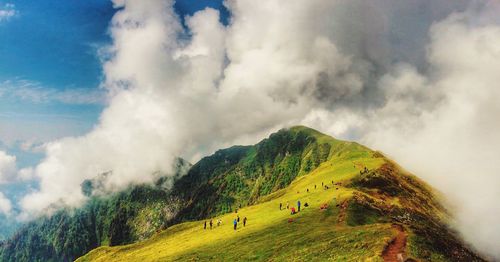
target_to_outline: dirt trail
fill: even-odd
[[[406,257],[406,253],[405,251],[407,238],[407,234],[404,230],[404,228],[400,225],[396,225],[396,224],[392,227],[398,231],[398,232],[397,236],[387,245],[382,254],[382,259],[383,257],[384,262],[401,262],[405,261]]]
[[[346,214],[348,206],[348,201],[345,201],[340,204],[340,211],[338,216],[338,220],[337,223],[340,224],[344,224],[346,218]]]

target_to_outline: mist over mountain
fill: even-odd
[[[0,150],[0,183],[30,179],[39,182],[16,204],[0,195],[0,212],[23,219],[55,214],[62,208],[72,209],[89,205],[94,197],[122,192],[138,185],[154,185],[161,177],[167,181],[163,190],[177,190],[172,182],[179,177],[172,177],[179,157],[195,163],[219,149],[233,145],[254,144],[279,128],[303,124],[342,139],[354,140],[383,152],[442,192],[456,220],[449,222],[481,253],[499,259],[500,226],[497,222],[500,211],[500,178],[496,161],[500,144],[500,107],[498,103],[500,74],[500,3],[494,0],[463,1],[439,0],[409,1],[378,0],[369,2],[356,0],[327,1],[319,0],[256,3],[244,0],[228,0],[223,3],[230,14],[227,24],[221,23],[220,11],[208,7],[182,19],[173,9],[174,1],[113,0],[116,11],[109,25],[110,44],[98,50],[104,76],[101,85],[106,95],[105,108],[91,131],[81,136],[67,137],[42,144],[44,156],[38,165],[18,170],[15,157]],[[219,196],[210,203],[210,210],[200,210],[201,201],[189,181],[179,194],[190,208],[178,211],[191,220],[227,210]],[[293,169],[253,183],[263,183],[261,188],[232,197],[243,204],[283,187],[302,172]],[[196,164],[188,176],[208,180],[226,167],[206,173],[197,170]],[[229,160],[240,161],[248,147],[235,147]],[[218,187],[205,185],[207,192],[223,190]],[[224,156],[227,151],[216,151]],[[238,177],[231,177],[236,184]]]
[[[235,146],[219,150],[191,166],[181,160],[178,171],[188,170],[185,175],[176,175],[171,189],[163,183],[172,176],[163,176],[152,185],[135,185],[116,193],[94,196],[81,208],[60,210],[52,215],[40,218],[25,225],[10,239],[2,244],[0,255],[1,261],[71,261],[91,251],[81,259],[115,261],[146,259],[185,260],[176,253],[169,255],[159,253],[166,250],[171,252],[190,245],[172,245],[161,242],[164,236],[196,234],[183,241],[192,242],[211,234],[220,238],[228,235],[204,230],[200,219],[213,220],[222,217],[223,225],[217,225],[217,230],[230,227],[228,216],[248,216],[254,225],[265,224],[267,220],[276,223],[271,229],[254,232],[242,239],[250,239],[250,247],[263,233],[268,241],[287,241],[289,248],[320,246],[340,234],[342,238],[353,238],[346,243],[335,240],[340,247],[332,247],[324,254],[362,259],[372,256],[384,257],[391,245],[390,237],[394,232],[390,224],[397,225],[406,242],[401,252],[405,257],[426,260],[438,258],[442,261],[484,261],[470,246],[462,241],[457,233],[447,226],[451,218],[433,190],[417,178],[405,172],[381,154],[356,143],[338,140],[303,126],[277,131],[254,146]],[[305,204],[303,211],[291,218],[303,229],[292,229],[307,237],[311,234],[322,233],[327,229],[335,230],[306,244],[296,245],[289,231],[281,232],[287,225],[288,210],[278,209],[278,201],[284,205],[283,197],[290,200],[299,196]],[[263,260],[269,255],[276,258],[288,253],[271,251],[276,246],[267,244],[258,250],[272,253],[259,258]],[[242,245],[236,245],[228,255],[235,253],[243,260],[249,259],[241,249]],[[108,258],[109,251],[101,252],[107,245],[120,251]],[[95,180],[82,184],[82,191],[89,192]],[[154,251],[152,256],[142,253],[141,247]],[[119,246],[137,242],[139,249],[129,254],[135,245]],[[299,256],[319,256],[314,252],[308,251]],[[198,251],[188,250],[187,255],[197,257]],[[226,245],[232,241],[230,237],[218,245]],[[367,251],[359,253],[359,246],[364,246]],[[153,246],[154,241],[160,241],[159,248]],[[251,210],[262,212],[258,217]],[[201,256],[200,260],[214,260]],[[308,224],[316,226],[306,230]]]

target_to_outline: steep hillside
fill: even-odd
[[[254,203],[261,197],[288,186],[297,177],[308,173],[330,158],[335,154],[348,150],[357,150],[363,147],[354,143],[342,142],[328,137],[314,130],[303,127],[295,127],[287,130],[282,130],[273,134],[268,138],[253,146],[236,146],[218,151],[214,154],[201,160],[190,169],[187,175],[177,181],[174,187],[173,194],[186,201],[186,205],[177,218],[181,220],[192,219],[198,219],[217,214],[223,214]]]
[[[331,153],[361,147],[353,143],[341,142],[330,138],[314,130],[303,127],[297,127],[287,130],[281,130],[253,146],[236,146],[218,151],[214,154],[199,161],[182,177],[174,179],[175,183],[171,190],[164,188],[162,179],[158,180],[158,185],[145,185],[133,186],[122,192],[109,194],[103,190],[102,184],[108,174],[102,174],[94,179],[82,182],[82,192],[91,199],[83,208],[61,210],[52,216],[40,218],[24,226],[0,248],[0,258],[4,261],[17,261],[21,260],[40,261],[70,261],[101,245],[117,245],[130,243],[148,238],[158,230],[180,222],[231,212],[237,208],[255,203],[260,197],[274,192],[287,186],[298,176],[306,174],[331,157]]]
[[[174,213],[171,209],[174,205],[166,191],[153,186],[141,185],[107,197],[92,197],[84,207],[77,209],[63,209],[48,217],[43,217],[29,223],[16,232],[0,249],[0,261],[70,261],[96,247],[103,245],[112,245],[129,243],[149,237],[164,225]]]
[[[174,194],[185,201],[186,205],[173,221],[206,218],[205,220],[185,222],[173,226],[145,241],[123,246],[96,248],[78,261],[150,261],[154,260],[171,261],[209,260],[222,261],[246,260],[349,261],[397,261],[398,257],[420,261],[483,261],[447,226],[450,218],[429,186],[406,172],[380,154],[355,143],[339,141],[304,127],[296,127],[288,130],[282,130],[253,147],[235,147],[220,151],[196,164],[174,187]],[[239,222],[237,230],[233,229],[232,220],[237,217],[249,219],[245,227]],[[302,204],[301,212],[292,215],[286,205],[296,208],[299,200]],[[204,229],[204,223],[211,218],[214,223],[213,229]],[[216,226],[217,219],[222,219],[222,225]]]
[[[0,261],[71,261],[96,247],[103,245],[114,245],[130,243],[148,238],[161,229],[166,228],[167,224],[178,212],[181,208],[181,202],[170,194],[168,189],[170,185],[183,174],[191,165],[180,158],[176,163],[174,176],[160,176],[154,185],[132,185],[125,190],[115,193],[107,193],[103,191],[102,184],[107,177],[107,173],[101,174],[95,178],[82,182],[82,192],[90,198],[82,208],[62,208],[50,216],[39,217],[23,226],[9,239],[0,245]]]

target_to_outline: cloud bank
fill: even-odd
[[[10,182],[14,179],[15,179],[16,173],[16,157],[14,156],[9,155],[5,152],[0,150],[0,184],[2,184]]]
[[[0,214],[2,214],[6,216],[10,215],[12,207],[10,200],[6,198],[3,194],[3,193],[0,192]]]
[[[96,89],[74,88],[63,90],[45,87],[36,82],[24,80],[9,80],[0,82],[0,99],[6,99],[12,101],[29,102],[37,104],[44,103],[58,103],[76,105],[103,104],[105,103],[106,95],[102,90]]]
[[[13,17],[18,14],[18,12],[15,8],[15,5],[11,3],[7,3],[2,6],[0,6],[0,23],[4,21],[8,21],[9,20]]]
[[[81,182],[103,172],[113,171],[106,184],[109,190],[122,188],[131,183],[153,181],[155,171],[169,172],[175,157],[181,156],[194,161],[218,148],[237,143],[252,143],[278,128],[300,123],[306,124],[341,138],[356,139],[385,152],[447,194],[456,205],[457,225],[463,235],[485,254],[500,258],[500,254],[494,245],[500,242],[500,226],[495,222],[500,214],[499,169],[495,164],[500,146],[499,125],[498,87],[500,64],[500,22],[495,15],[500,9],[496,1],[371,1],[288,1],[284,4],[277,1],[266,1],[256,5],[253,1],[233,0],[225,2],[232,15],[229,26],[221,26],[217,10],[206,9],[186,18],[186,30],[173,10],[171,1],[115,0],[114,5],[119,8],[109,28],[114,43],[103,51],[105,85],[110,95],[109,106],[103,111],[98,125],[87,135],[62,139],[46,144],[46,157],[33,171],[40,183],[40,189],[26,196],[21,203],[25,212],[40,212],[52,204],[77,205],[86,200],[80,189]]]

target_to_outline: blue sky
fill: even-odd
[[[111,40],[108,31],[109,22],[116,11],[110,1],[100,0],[71,1],[51,0],[38,1],[32,0],[0,0],[0,150],[16,157],[17,169],[36,165],[43,157],[43,151],[36,149],[40,144],[66,136],[76,136],[85,134],[98,122],[99,116],[105,106],[105,93],[99,86],[103,79],[101,64],[98,54],[100,48],[109,44]],[[227,23],[229,15],[221,0],[181,0],[176,2],[174,7],[180,16],[190,15],[199,10],[210,7],[222,10],[222,22]],[[20,197],[32,187],[37,187],[36,181],[0,184],[0,190],[15,204]]]
[[[13,11],[14,15],[0,21],[0,149],[16,155],[21,167],[35,164],[42,155],[22,151],[18,146],[27,140],[34,143],[44,142],[66,136],[81,135],[89,131],[98,120],[99,114],[105,106],[104,91],[98,87],[103,79],[98,52],[99,48],[109,44],[111,40],[108,33],[108,25],[115,11],[111,1],[97,0],[74,1],[46,0],[48,1],[10,0],[6,1],[0,0],[0,9]],[[227,24],[228,14],[221,0],[181,0],[176,2],[174,7],[180,16],[190,15],[199,10],[210,7],[222,10],[222,21]]]
[[[0,93],[0,148],[16,155],[20,166],[33,165],[38,159],[31,154],[20,150],[17,146],[24,141],[41,142],[69,135],[79,135],[85,133],[94,125],[104,105],[99,96],[103,92],[97,89],[102,78],[100,63],[97,53],[99,47],[109,43],[110,39],[107,33],[107,26],[114,12],[111,2],[98,0],[76,1],[58,1],[54,0],[44,1],[0,1],[0,8],[14,10],[15,14],[7,19],[0,20]],[[89,96],[95,99],[88,101],[77,101]]]

